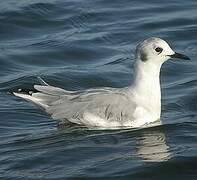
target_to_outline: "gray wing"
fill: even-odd
[[[127,94],[123,91],[111,88],[99,89],[93,89],[86,91],[75,91],[77,92],[61,90],[57,89],[55,92],[55,86],[54,89],[50,88],[50,94],[57,94],[52,98],[54,98],[50,103],[48,100],[48,105],[46,109],[47,113],[51,114],[53,119],[62,120],[67,120],[79,124],[84,124],[83,119],[84,113],[90,113],[108,121],[118,121],[119,123],[123,123],[131,119],[136,106],[130,99]],[[49,93],[49,91],[45,88],[50,86],[36,86],[36,89],[40,90],[43,93]],[[56,97],[58,93],[58,98]]]

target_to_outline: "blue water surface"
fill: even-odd
[[[52,0],[7,0],[0,2],[0,179],[18,179],[22,180],[53,179],[156,179],[197,179],[197,47],[197,0],[174,0],[170,1],[152,0]],[[35,106],[19,98],[13,96],[9,93],[20,88],[32,89],[34,84],[39,82],[37,77],[39,76],[46,80],[49,84],[70,90],[75,90],[106,86],[113,87],[124,87],[130,84],[133,72],[132,68],[135,47],[140,41],[152,36],[157,36],[165,39],[171,44],[172,48],[189,56],[192,61],[169,61],[163,65],[161,74],[162,90],[162,125],[145,129],[115,130],[90,130],[75,126],[59,127],[56,122]]]

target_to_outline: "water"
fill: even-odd
[[[7,0],[0,3],[0,119],[0,179],[74,179],[78,178],[91,179],[191,179],[197,179],[197,63],[196,59],[197,53],[197,2],[193,0],[175,0],[167,2],[153,0],[149,1],[114,0],[109,1],[99,0],[44,0]],[[8,93],[19,88],[31,89],[34,83],[39,83],[37,77],[41,76],[50,84],[71,90],[86,89],[86,88],[107,86],[114,87],[123,87],[128,85],[132,78],[132,64],[134,56],[134,48],[138,42],[150,36],[158,36],[165,39],[178,51],[190,56],[191,61],[169,61],[164,65],[161,73],[162,89],[162,125],[155,127],[137,130],[89,130],[79,127],[72,126],[68,127],[58,127],[57,123],[36,107],[31,104]]]

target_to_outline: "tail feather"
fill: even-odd
[[[26,92],[28,93],[18,92],[13,92],[14,95],[22,98],[28,101],[30,101],[43,108],[46,110],[52,103],[58,100],[59,100],[61,95],[67,95],[72,92],[64,90],[60,88],[48,85],[45,81],[40,78],[40,79],[44,85],[34,85],[35,90],[39,91],[34,93]]]
[[[69,100],[69,98],[75,96],[75,94],[74,92],[65,90],[60,88],[49,85],[47,83],[43,82],[45,84],[41,85],[34,85],[34,89],[38,91],[36,92],[27,91],[29,92],[23,92],[22,90],[19,92],[13,92],[14,95],[24,99],[33,103],[41,108],[46,112],[52,116],[52,118],[57,119],[67,119],[64,117],[67,117],[73,120],[68,120],[79,124],[79,120],[77,118],[76,120],[72,119],[73,115],[70,111],[69,108],[70,104],[64,104],[64,106],[61,106],[62,100],[62,99],[70,101]],[[56,107],[57,104],[57,109]]]
[[[52,95],[46,94],[39,92],[35,93],[33,93],[32,96],[33,97],[38,99],[45,104],[50,105],[51,105],[51,103],[58,100],[59,98],[59,96]]]
[[[22,98],[28,101],[30,101],[41,107],[45,109],[49,107],[49,106],[41,101],[41,99],[31,96],[33,95],[19,93],[13,92],[14,95]]]
[[[62,95],[69,94],[72,92],[68,91],[67,91],[63,89],[56,87],[48,85],[49,86],[44,85],[46,86],[38,85],[34,85],[34,88],[39,91],[46,94],[53,95],[59,95],[57,96]]]

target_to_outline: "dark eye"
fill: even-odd
[[[160,47],[158,47],[155,49],[155,51],[160,53],[164,50]]]

